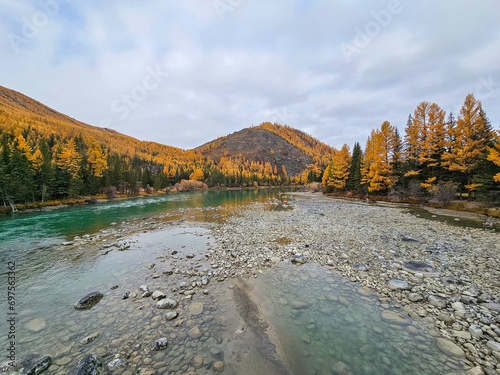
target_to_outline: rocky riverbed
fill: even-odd
[[[218,278],[258,272],[261,268],[273,268],[281,261],[313,262],[328,267],[364,287],[374,290],[382,302],[391,302],[407,316],[424,319],[433,324],[443,337],[436,340],[440,348],[450,356],[463,358],[471,374],[500,374],[500,237],[498,233],[478,229],[458,228],[418,218],[403,209],[399,209],[347,203],[319,195],[305,194],[290,194],[293,209],[287,210],[287,205],[277,202],[269,207],[256,204],[252,209],[243,210],[216,231],[218,247],[210,252],[213,267],[220,270]]]
[[[46,357],[29,357],[29,363],[42,363],[55,375],[92,373],[135,374],[214,374],[305,373],[309,374],[410,373],[412,366],[390,357],[386,349],[369,343],[365,337],[375,334],[390,340],[402,358],[420,350],[423,358],[414,368],[415,373],[444,374],[500,374],[500,267],[497,254],[500,250],[500,234],[484,230],[453,227],[419,218],[402,209],[348,203],[317,194],[292,193],[262,203],[188,210],[115,224],[97,234],[80,236],[50,248],[74,261],[89,253],[97,259],[112,257],[117,282],[99,290],[103,295],[89,310],[74,310],[73,303],[94,290],[91,280],[57,318],[38,317],[32,309],[20,313],[26,322],[26,332],[19,344],[26,353],[50,354],[50,364]],[[318,356],[318,361],[306,370],[298,370],[290,353],[290,343],[280,342],[280,335],[272,321],[274,315],[290,319],[290,324],[305,330],[299,341],[303,347],[295,358]],[[363,344],[358,351],[357,343],[337,343],[331,348],[327,347],[338,334],[338,325],[350,326],[346,338],[358,333]],[[119,271],[121,255],[129,254],[138,267],[126,275]],[[311,306],[332,319],[324,324],[306,313]],[[377,305],[375,312],[365,314],[356,307],[359,301]],[[442,358],[443,370],[433,365],[431,342]],[[265,298],[258,290],[263,288],[262,283],[276,285]],[[382,361],[371,369],[359,361],[360,355],[370,362]],[[297,290],[299,295],[288,299],[279,296]],[[265,306],[282,306],[279,313]],[[316,295],[307,295],[314,286]],[[293,340],[294,351],[300,346]],[[394,336],[389,327],[396,327]]]

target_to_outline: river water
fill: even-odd
[[[223,372],[229,374],[332,374],[332,367],[356,374],[436,374],[459,373],[460,364],[441,353],[434,343],[435,332],[421,322],[410,319],[401,324],[382,319],[382,312],[395,310],[387,303],[382,303],[374,296],[360,295],[357,286],[325,268],[312,265],[296,266],[283,262],[257,278],[244,281],[230,280],[219,283],[210,279],[210,262],[205,256],[214,245],[212,229],[217,228],[238,207],[259,202],[263,204],[283,199],[284,192],[276,189],[263,190],[211,191],[133,199],[40,212],[19,214],[0,218],[0,236],[3,285],[7,286],[7,263],[16,263],[16,293],[14,309],[16,316],[16,358],[35,353],[52,356],[52,364],[47,373],[66,374],[86,353],[95,353],[102,358],[104,371],[110,370],[107,364],[117,357],[122,360],[112,373],[130,375],[141,369],[143,374],[213,374],[216,361],[225,363]],[[157,309],[152,298],[141,298],[139,287],[145,284],[152,291],[159,290],[179,301],[177,320],[165,320],[165,313],[170,310]],[[101,291],[105,297],[90,310],[74,310],[73,305],[81,296],[94,291]],[[7,298],[1,299],[0,342],[3,354],[8,352]],[[162,337],[169,339],[168,349],[161,351],[151,351],[152,343]],[[139,293],[136,298],[122,298],[125,293]],[[209,285],[201,282],[208,275]]]

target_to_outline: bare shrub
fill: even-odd
[[[117,194],[117,190],[115,186],[109,186],[104,189],[104,192],[108,199],[112,200],[112,199],[116,198]]]
[[[458,187],[455,183],[449,181],[447,182],[441,182],[434,186],[429,189],[432,196],[435,200],[444,206],[448,206],[454,199],[456,199]]]

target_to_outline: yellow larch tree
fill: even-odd
[[[488,150],[489,153],[487,159],[492,162],[496,165],[500,167],[500,129],[494,136],[496,140],[494,147],[489,147]],[[500,172],[493,177],[496,182],[500,183]]]
[[[386,191],[396,184],[396,180],[394,174],[392,161],[393,157],[394,138],[395,128],[387,121],[382,124],[381,128],[373,131],[368,139],[362,165],[362,184],[367,184],[370,192]]]
[[[443,154],[443,166],[450,170],[463,173],[467,179],[466,189],[470,192],[476,189],[479,185],[472,183],[472,173],[478,162],[481,157],[485,152],[494,135],[490,125],[482,109],[481,102],[476,99],[473,94],[469,94],[466,98],[460,112],[457,122],[453,137],[455,141],[454,146],[450,151]]]
[[[68,172],[71,176],[74,179],[78,178],[78,174],[80,170],[80,162],[82,158],[78,152],[76,148],[76,144],[74,140],[70,139],[67,144],[57,156],[56,164],[59,168],[64,170]]]
[[[108,166],[106,158],[101,146],[96,143],[92,138],[89,142],[90,146],[88,150],[88,161],[91,167],[92,174],[96,177],[103,177],[103,173],[107,170]]]
[[[327,191],[335,189],[337,190],[341,190],[345,188],[350,173],[351,157],[350,150],[348,145],[345,143],[340,151],[336,151],[332,160],[330,164],[326,169],[322,181],[323,185]]]

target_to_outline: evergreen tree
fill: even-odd
[[[347,182],[347,190],[358,193],[362,192],[361,185],[361,163],[363,154],[362,149],[358,141],[354,144],[353,151],[351,161],[350,171],[349,176]]]

